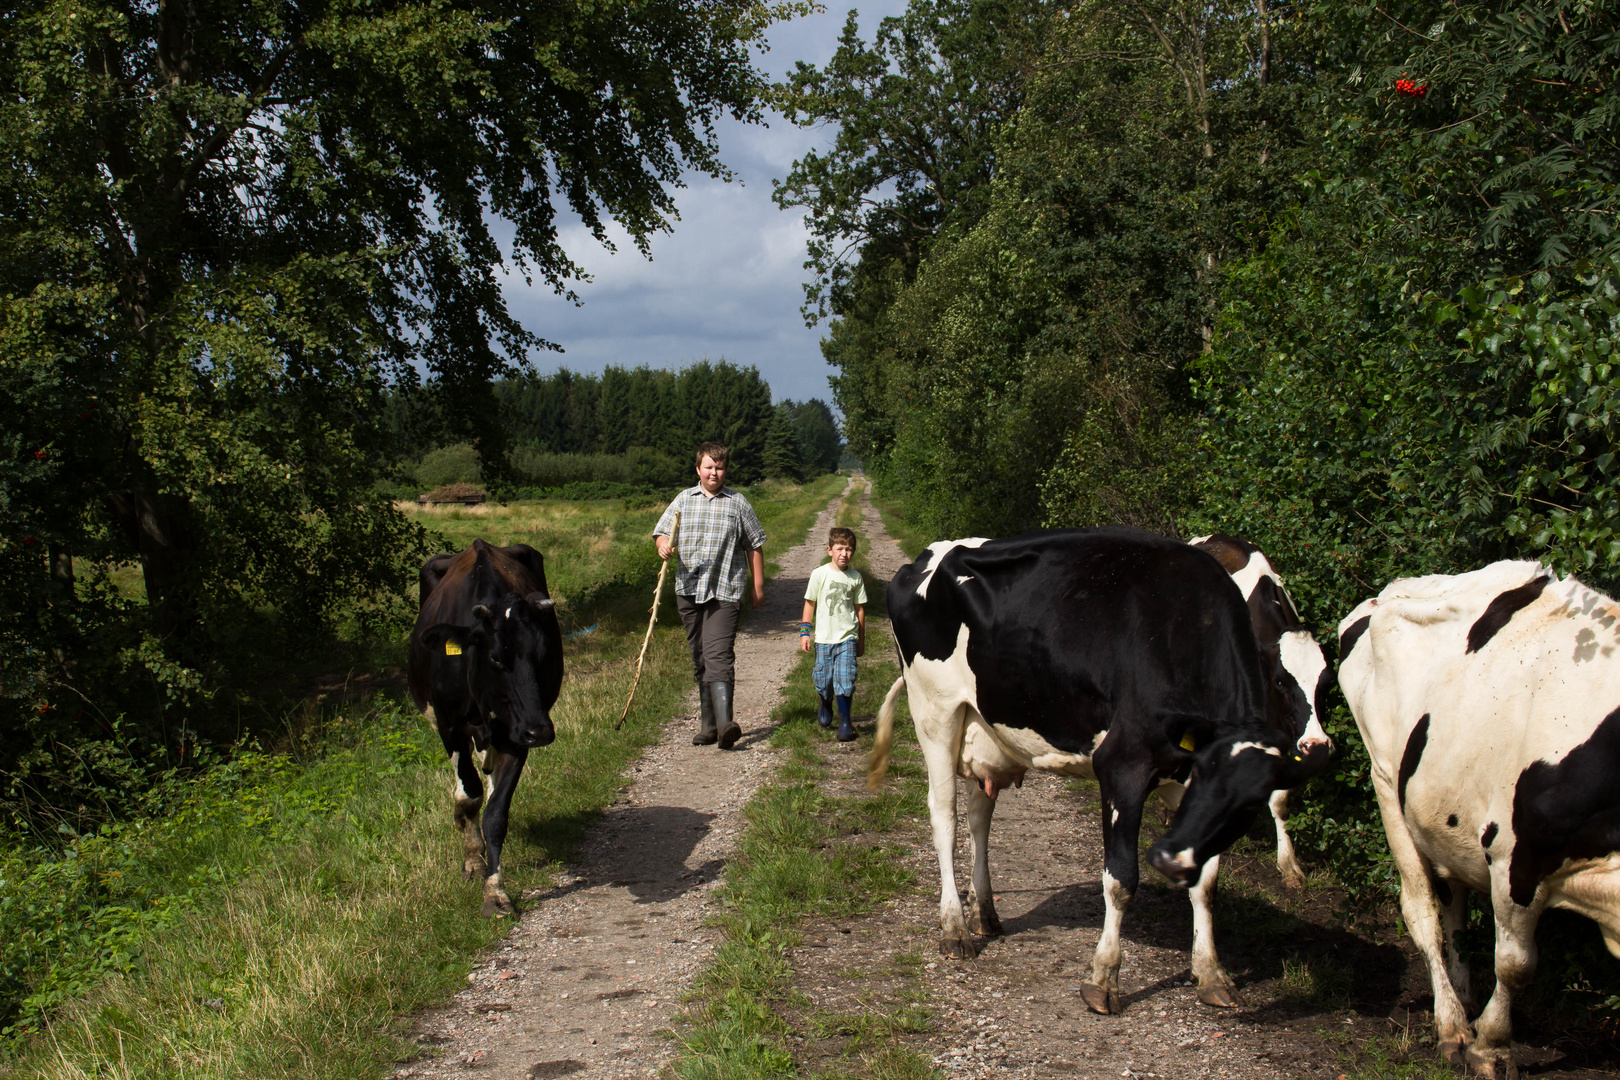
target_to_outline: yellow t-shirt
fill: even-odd
[[[858,626],[855,607],[868,603],[862,576],[852,569],[840,570],[830,561],[817,567],[810,577],[804,598],[815,603],[815,627],[814,640],[816,644],[836,644],[855,637]]]

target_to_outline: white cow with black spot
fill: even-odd
[[[1367,746],[1378,805],[1400,877],[1402,913],[1430,971],[1440,1052],[1484,1075],[1513,1074],[1510,1010],[1513,994],[1529,982],[1536,964],[1535,927],[1548,906],[1575,911],[1596,921],[1610,952],[1620,958],[1620,605],[1572,578],[1559,578],[1537,562],[1507,561],[1469,573],[1398,580],[1351,612],[1340,624],[1340,682]],[[1468,1020],[1469,970],[1456,951],[1454,936],[1463,924],[1470,889],[1488,897],[1496,920],[1495,993],[1471,1027]]]

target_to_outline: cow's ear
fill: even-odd
[[[1215,736],[1214,727],[1205,718],[1183,715],[1169,717],[1164,724],[1165,738],[1172,746],[1191,755],[1203,749]]]
[[[440,623],[432,626],[421,632],[418,638],[429,651],[444,651],[447,643],[459,651],[469,643],[472,628],[446,623]]]
[[[1315,743],[1303,750],[1291,744],[1284,744],[1277,789],[1291,789],[1322,772],[1331,761],[1333,751],[1331,744]]]
[[[542,593],[538,592],[534,592],[527,595],[525,599],[535,610],[540,611],[550,610],[555,608],[555,601]]]

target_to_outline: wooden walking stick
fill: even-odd
[[[681,517],[681,510],[675,510],[670,536],[671,548],[670,558],[663,560],[658,577],[651,609],[649,623],[638,658],[632,686],[621,716],[615,725],[615,730],[619,730],[627,716],[635,695],[641,676],[645,658],[656,622],[661,601],[662,590],[670,561],[678,557],[676,546]]]

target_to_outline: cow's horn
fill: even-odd
[[[488,606],[479,604],[472,609],[472,614],[475,619],[482,620],[486,620],[490,619],[492,612]]]
[[[554,609],[555,605],[554,600],[538,592],[529,594],[526,598],[527,602],[533,606],[536,610],[542,610]]]

